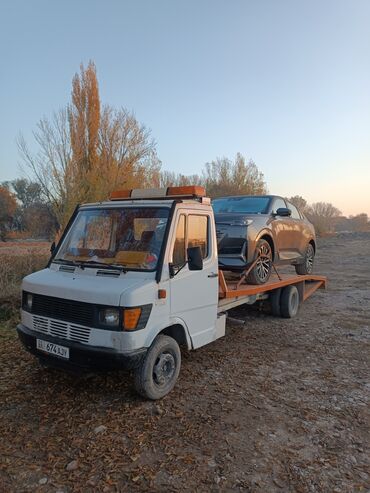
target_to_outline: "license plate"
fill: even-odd
[[[69,348],[46,341],[38,339],[36,341],[36,345],[37,349],[46,352],[55,356],[60,357],[65,359],[69,359]]]

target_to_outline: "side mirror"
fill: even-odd
[[[287,217],[291,216],[291,210],[288,208],[278,208],[274,215],[276,216]]]
[[[54,240],[53,243],[51,244],[50,251],[52,255],[54,253],[56,248],[56,244]]]
[[[188,263],[189,270],[202,270],[203,268],[203,261],[201,248],[198,246],[194,247],[190,247],[187,249]]]

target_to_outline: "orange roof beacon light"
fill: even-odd
[[[131,194],[131,190],[116,190],[118,191],[113,191],[110,196],[110,200],[118,200],[130,198]]]
[[[207,194],[204,187],[200,186],[183,186],[179,187],[168,187],[166,196],[176,196],[180,195],[184,196],[203,197]]]
[[[201,186],[183,186],[181,187],[172,187],[152,189],[141,189],[121,190],[113,191],[110,196],[110,200],[114,201],[115,200],[142,199],[147,199],[170,198],[176,197],[191,198],[203,198],[206,194],[205,188]]]

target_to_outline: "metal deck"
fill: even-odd
[[[251,304],[258,300],[267,299],[271,292],[289,285],[295,285],[299,292],[301,303],[309,297],[318,289],[326,289],[327,279],[325,276],[313,275],[296,275],[276,273],[272,274],[268,282],[261,285],[253,285],[241,282],[240,277],[233,276],[228,273],[225,275],[223,271],[219,270],[219,312],[238,306],[245,303]]]

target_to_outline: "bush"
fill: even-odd
[[[20,254],[0,254],[0,300],[4,300],[18,298],[20,295],[20,289],[22,278],[31,273],[44,268],[47,263],[49,256],[44,253],[23,252]]]

